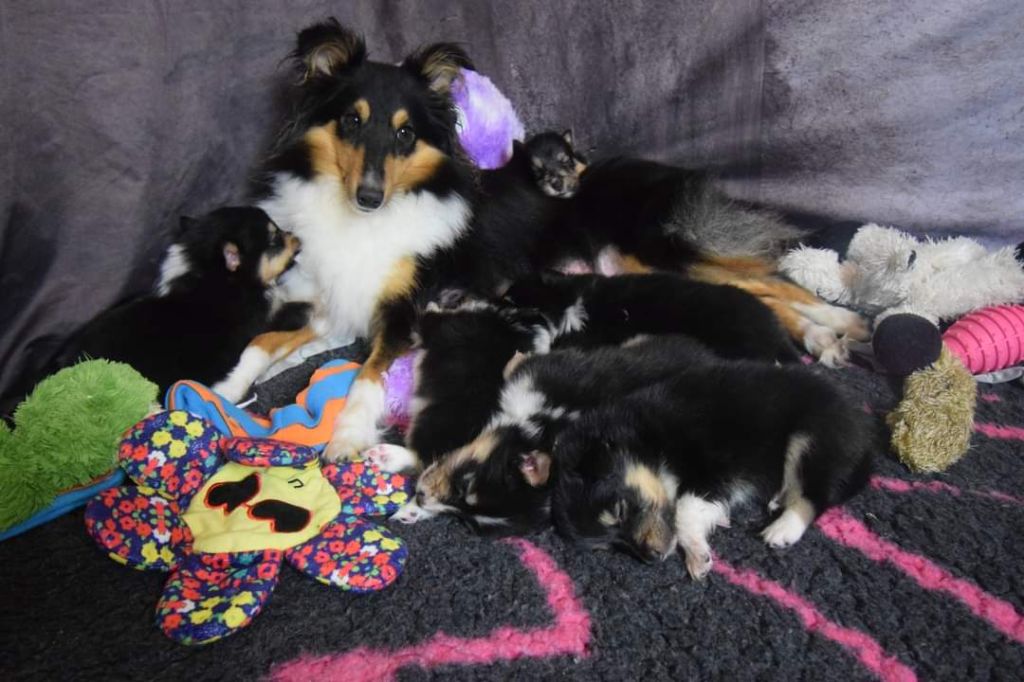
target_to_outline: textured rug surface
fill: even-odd
[[[712,536],[717,567],[703,584],[691,583],[680,559],[648,567],[620,554],[584,553],[565,544],[550,531],[519,540],[480,539],[450,518],[394,529],[406,540],[411,554],[404,574],[395,585],[375,595],[350,595],[324,587],[287,568],[271,600],[252,625],[235,636],[203,648],[185,648],[165,639],[152,620],[164,575],[134,572],[104,557],[85,534],[80,510],[0,545],[0,679],[396,679],[650,679],[965,680],[1020,680],[1024,659],[1024,388],[1007,385],[982,388],[972,451],[944,476],[914,477],[888,455],[879,456],[873,488],[823,518],[793,549],[770,552],[756,536],[765,520],[759,509],[736,513],[732,527]],[[854,367],[830,374],[873,410],[888,408],[896,398],[884,379]],[[298,367],[260,391],[260,406],[277,402],[301,388],[311,367]]]

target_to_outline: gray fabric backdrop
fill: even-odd
[[[974,231],[996,242],[1018,241],[1024,233],[1024,4],[1016,0],[908,0],[896,4],[833,0],[773,0],[602,2],[593,1],[329,2],[28,0],[0,3],[0,393],[30,358],[27,348],[47,334],[64,334],[105,306],[149,285],[167,232],[179,215],[245,199],[246,181],[276,125],[280,84],[289,74],[281,63],[299,27],[330,13],[365,32],[373,57],[394,61],[421,42],[443,39],[462,42],[478,64],[512,98],[530,129],[572,125],[582,143],[600,154],[619,152],[721,167],[730,193],[777,207],[839,220],[878,220],[935,232]]]

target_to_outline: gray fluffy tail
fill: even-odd
[[[701,251],[709,255],[732,257],[742,256],[759,257],[775,260],[806,236],[806,231],[789,224],[773,211],[754,207],[728,198],[707,184],[693,192],[683,193],[666,227],[667,231],[690,243],[697,245]]]

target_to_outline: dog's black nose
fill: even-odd
[[[360,207],[367,210],[373,210],[379,207],[383,203],[384,193],[382,189],[370,186],[364,185],[357,190],[356,197],[357,202]]]

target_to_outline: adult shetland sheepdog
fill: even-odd
[[[267,167],[261,205],[279,224],[287,226],[304,242],[305,252],[296,267],[282,282],[280,293],[285,299],[317,301],[327,335],[339,337],[369,336],[373,349],[353,387],[325,455],[330,458],[352,455],[377,441],[376,422],[383,408],[382,372],[409,346],[417,314],[437,278],[438,260],[449,255],[469,229],[475,186],[474,170],[459,147],[450,87],[462,67],[470,67],[469,59],[458,47],[440,43],[420,49],[397,66],[367,61],[364,40],[332,19],[301,31],[295,55],[303,74],[293,113]]]

